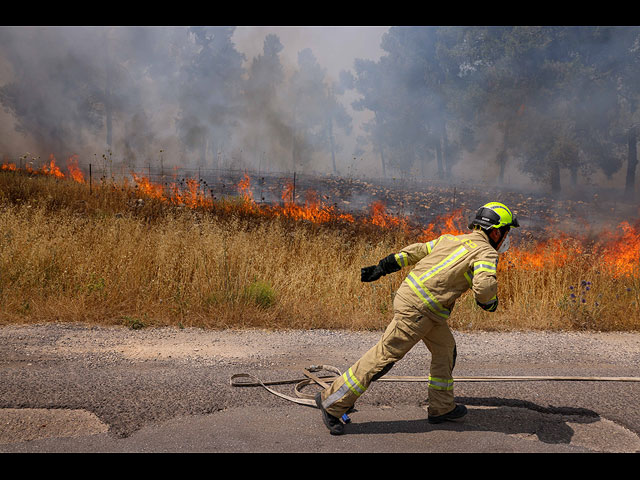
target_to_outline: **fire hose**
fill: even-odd
[[[328,365],[312,365],[302,370],[305,377],[286,380],[264,381],[251,374],[245,373],[233,374],[230,379],[230,386],[235,387],[262,386],[271,393],[275,395],[295,403],[316,407],[314,396],[302,392],[303,388],[314,383],[326,388],[342,373],[335,367]],[[640,382],[640,377],[592,377],[570,376],[477,376],[473,377],[456,377],[455,382],[498,382],[521,381],[593,381]],[[375,381],[403,382],[428,382],[428,376],[399,376],[387,375]],[[275,385],[283,385],[285,384],[295,384],[294,390],[297,397],[290,396],[268,387]],[[315,372],[325,371],[334,373],[336,375],[316,375]],[[242,378],[253,380],[251,381],[238,381]],[[348,421],[348,417],[344,420]]]

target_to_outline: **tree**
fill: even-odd
[[[354,65],[356,75],[353,81],[353,86],[362,97],[351,104],[355,111],[371,110],[374,115],[373,119],[363,125],[363,129],[368,135],[369,140],[380,156],[382,175],[386,178],[385,148],[390,143],[385,126],[388,107],[386,103],[390,97],[392,91],[386,78],[380,73],[384,69],[380,66],[386,61],[386,57],[382,57],[378,63],[370,60],[356,59]]]
[[[247,128],[246,140],[249,150],[260,158],[259,165],[265,153],[277,160],[282,157],[280,153],[290,140],[289,129],[286,124],[284,109],[280,92],[284,81],[284,72],[279,56],[283,48],[278,36],[270,34],[265,37],[263,45],[263,52],[252,60],[249,70],[244,93],[245,107],[245,116],[244,123]]]
[[[193,27],[188,30],[196,46],[195,54],[188,60],[181,72],[180,93],[178,101],[180,110],[177,122],[177,126],[180,137],[187,150],[198,152],[200,165],[207,165],[208,152],[222,151],[225,147],[230,147],[229,140],[233,136],[232,131],[239,121],[242,111],[241,94],[243,90],[243,67],[244,55],[237,51],[231,40],[234,31],[234,27]]]
[[[101,58],[90,55],[100,51],[101,38],[87,29],[39,28],[7,28],[0,30],[2,48],[14,72],[14,80],[0,87],[0,103],[15,116],[17,131],[32,136],[41,154],[71,155],[90,142],[86,137],[92,138],[102,129],[104,120],[103,100],[104,96],[104,66]]]
[[[385,48],[389,52],[376,62],[369,60],[356,59],[354,66],[356,75],[354,85],[361,98],[352,103],[355,111],[371,110],[375,117],[363,127],[376,151],[380,156],[383,176],[386,176],[388,167],[392,167],[408,175],[417,160],[424,158],[425,150],[432,148],[431,124],[424,106],[424,100],[427,96],[422,81],[416,75],[415,66],[392,37]]]
[[[336,142],[335,133],[336,128],[342,129],[347,136],[352,132],[351,118],[342,104],[338,101],[337,96],[343,94],[345,90],[343,85],[339,82],[333,82],[328,88],[326,93],[325,112],[325,129],[323,133],[325,148],[329,149],[331,156],[333,173],[338,174],[336,162],[336,153],[341,150],[340,145]]]
[[[461,100],[471,91],[468,80],[459,74],[461,61],[459,48],[461,31],[448,28],[422,27],[414,28],[396,27],[391,29],[383,36],[381,47],[386,53],[378,62],[356,61],[355,66],[357,77],[355,84],[362,98],[353,104],[355,109],[368,109],[374,112],[374,119],[367,127],[376,148],[383,158],[385,150],[390,153],[383,167],[383,173],[388,162],[408,175],[417,165],[425,177],[425,165],[435,157],[438,178],[450,178],[453,165],[459,160],[463,149],[473,149],[476,143],[473,120],[475,112],[470,103]]]
[[[593,27],[587,40],[582,43],[582,54],[595,71],[594,80],[599,86],[599,103],[602,107],[598,113],[599,118],[600,136],[605,138],[614,153],[617,145],[621,151],[620,155],[610,154],[605,157],[609,162],[600,164],[605,173],[618,170],[623,162],[621,157],[626,156],[627,166],[625,178],[625,195],[630,198],[635,195],[635,182],[637,162],[637,131],[640,124],[640,88],[637,79],[640,74],[640,32],[639,28],[615,27]],[[602,125],[602,119],[607,120],[607,125]]]
[[[342,128],[348,135],[351,130],[351,120],[343,105],[338,102],[336,95],[344,92],[340,84],[327,82],[325,69],[321,67],[311,49],[306,48],[298,53],[298,69],[293,75],[290,82],[290,90],[292,98],[292,170],[309,165],[315,152],[331,152],[333,173],[337,173],[337,167],[335,161],[335,154],[338,147],[335,140],[335,127]]]
[[[1,28],[3,52],[12,66],[15,76],[14,81],[2,87],[0,97],[6,109],[14,114],[19,131],[31,134],[42,153],[64,156],[88,150],[119,150],[130,160],[137,155],[146,156],[155,136],[151,110],[155,106],[147,92],[156,88],[164,93],[163,99],[170,102],[165,81],[170,81],[175,61],[167,52],[175,33],[180,29],[161,29],[134,27],[102,28]]]

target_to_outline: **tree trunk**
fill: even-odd
[[[501,148],[496,157],[496,159],[499,169],[499,183],[504,185],[504,176],[506,168],[506,164],[508,159],[507,149],[508,149],[507,145],[509,136],[509,127],[510,123],[508,121],[503,123],[503,133],[502,144]]]
[[[499,169],[498,175],[499,177],[498,179],[500,184],[504,184],[504,175],[506,166],[506,162],[507,156],[506,149],[503,147],[498,153],[496,157],[496,161],[498,165]]]
[[[296,132],[294,131],[293,135],[292,156],[292,167],[291,171],[294,172],[296,171],[296,166],[298,162],[298,160],[300,156],[299,147],[298,136]]]
[[[570,168],[570,172],[571,184],[574,188],[577,185],[578,169],[577,165],[576,167],[574,167]]]
[[[438,175],[440,179],[450,176],[450,166],[448,163],[447,153],[448,149],[447,146],[446,127],[445,122],[443,119],[440,125],[440,131],[438,140],[437,145],[436,152],[438,156]]]
[[[437,174],[439,179],[443,179],[444,175],[443,160],[443,156],[440,138],[439,137],[435,147],[436,151],[437,167]]]
[[[333,134],[332,124],[332,120],[333,119],[329,118],[328,125],[328,129],[330,145],[333,171],[334,175],[337,175],[337,171],[335,157],[335,146]]]
[[[108,48],[108,43],[107,34],[105,33],[105,73],[105,106],[106,128],[106,141],[107,149],[111,152],[112,144],[112,116],[111,83],[111,66]]]
[[[200,146],[200,151],[199,166],[205,166],[206,168],[206,160],[207,142],[207,138],[205,137],[201,139]]]
[[[296,163],[298,154],[297,150],[297,146],[296,115],[296,107],[294,106],[292,117],[292,121],[291,136],[292,141],[291,150],[292,172],[296,172]]]
[[[550,178],[552,194],[556,194],[560,193],[561,189],[560,172],[560,167],[558,162],[555,160],[551,166]]]
[[[637,157],[637,127],[635,125],[629,129],[628,136],[628,159],[626,180],[625,187],[625,195],[628,197],[633,197],[635,190],[635,183],[636,167],[638,162]]]

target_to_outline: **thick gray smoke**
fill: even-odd
[[[185,27],[1,27],[0,32],[0,98],[3,108],[0,127],[0,153],[11,160],[22,154],[46,159],[52,153],[59,159],[78,153],[81,164],[109,163],[111,168],[179,167],[184,168],[247,168],[257,170],[333,172],[333,161],[341,172],[347,172],[353,158],[354,128],[349,95],[338,86],[339,67],[348,68],[354,59],[335,54],[330,69],[321,64],[313,49],[315,41],[321,58],[330,59],[323,37],[327,30],[284,28],[276,35],[274,29],[242,27],[189,28]],[[332,29],[334,41],[339,32],[352,47],[359,30]],[[367,30],[366,40],[377,34],[378,40],[368,50],[377,50],[382,29]]]
[[[453,29],[417,28],[317,27],[0,27],[0,154],[12,161],[24,154],[45,159],[52,153],[62,162],[76,153],[81,165],[95,164],[116,174],[140,169],[231,169],[259,171],[334,173],[343,176],[432,179],[460,183],[546,188],[558,180],[618,188],[624,185],[628,133],[638,121],[639,92],[628,79],[638,70],[638,29],[607,30],[603,37],[588,30],[537,31],[472,27]],[[516,53],[505,66],[503,52]],[[551,39],[536,45],[536,34]],[[577,65],[597,66],[574,71]]]

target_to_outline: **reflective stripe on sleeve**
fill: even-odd
[[[483,261],[478,261],[473,263],[473,271],[474,275],[480,272],[484,271],[495,274],[496,272],[496,266],[494,263]]]
[[[405,252],[401,252],[397,254],[395,254],[395,259],[398,264],[400,267],[404,267],[408,265],[408,254]]]

